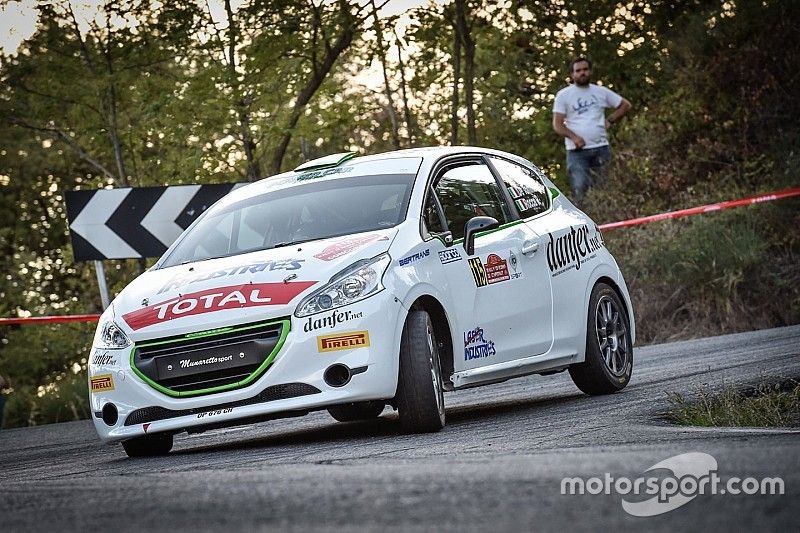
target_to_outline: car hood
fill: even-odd
[[[397,233],[395,228],[309,242],[297,245],[184,264],[145,272],[125,288],[112,303],[115,321],[133,341],[177,335],[289,316],[293,313],[301,297],[323,286],[334,275],[354,262],[386,252]]]

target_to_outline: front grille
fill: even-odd
[[[161,420],[195,414],[212,410],[237,407],[320,393],[319,388],[303,383],[291,383],[271,386],[257,395],[247,399],[211,406],[180,410],[173,410],[157,406],[152,406],[138,409],[131,412],[127,417],[124,425],[129,426]]]
[[[137,375],[153,387],[170,396],[194,396],[234,389],[248,385],[265,372],[279,350],[289,330],[290,324],[289,318],[274,322],[244,325],[233,328],[226,328],[182,336],[154,340],[134,346],[132,354],[132,366]]]

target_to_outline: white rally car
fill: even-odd
[[[621,273],[594,222],[574,206],[537,167],[522,158],[499,151],[468,147],[444,147],[406,150],[365,157],[337,154],[301,165],[298,169],[236,189],[207,210],[184,232],[155,265],[125,288],[101,317],[93,344],[89,368],[90,401],[95,426],[103,442],[120,442],[129,456],[164,454],[171,450],[174,434],[244,424],[325,409],[339,422],[380,416],[387,404],[397,410],[401,427],[410,432],[439,431],[445,424],[443,393],[531,374],[550,374],[568,369],[576,385],[589,395],[620,391],[630,380],[633,361],[634,324],[630,297]]]

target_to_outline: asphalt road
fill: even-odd
[[[664,420],[667,391],[693,393],[700,385],[742,384],[767,379],[800,377],[800,326],[637,348],[633,380],[621,394],[587,398],[574,387],[566,373],[545,377],[535,376],[446,395],[448,425],[438,434],[407,436],[399,433],[394,415],[389,409],[375,422],[338,424],[323,411],[303,417],[176,438],[175,448],[168,457],[128,460],[120,446],[101,446],[89,421],[0,431],[0,531],[201,530],[470,530],[591,531],[614,528],[649,530],[798,530],[800,525],[800,433],[792,430],[735,430],[674,427]],[[561,480],[566,477],[625,477],[634,480],[658,461],[689,452],[703,452],[715,457],[720,479],[780,477],[785,483],[785,495],[700,495],[677,509],[652,517],[633,517],[622,508],[621,499],[640,501],[648,498],[607,494],[561,495]]]

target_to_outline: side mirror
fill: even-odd
[[[500,223],[494,218],[486,216],[472,217],[465,225],[464,236],[464,247],[467,255],[474,255],[474,242],[476,234],[482,231],[490,230],[499,227]]]

